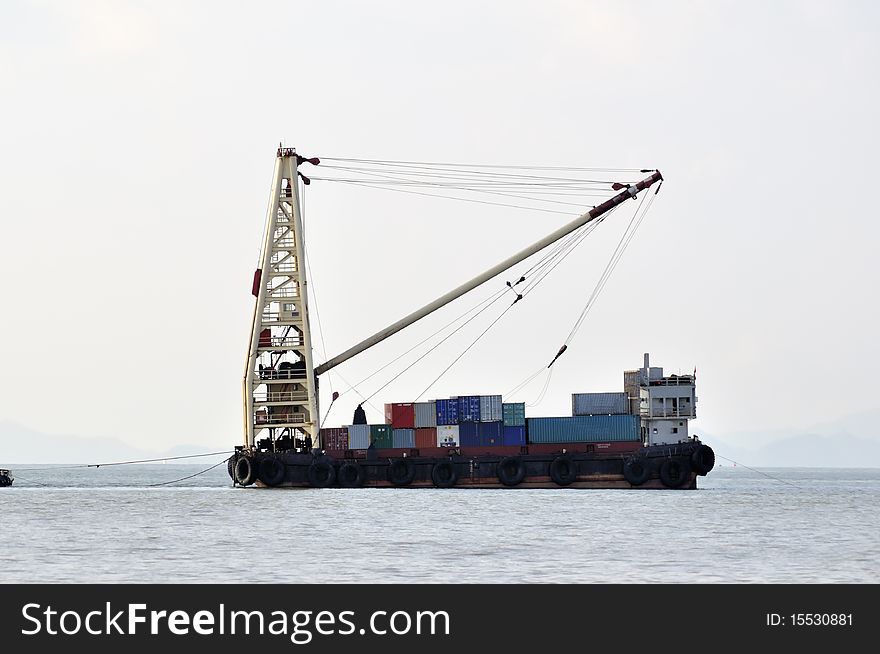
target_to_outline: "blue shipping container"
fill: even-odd
[[[404,429],[394,429],[392,436],[392,446],[395,448],[415,448],[415,429],[402,428]]]
[[[504,403],[502,406],[503,421],[505,426],[525,426],[525,403]]]
[[[481,446],[498,446],[502,445],[503,425],[502,421],[494,421],[492,422],[482,422],[478,424],[478,430]]]
[[[459,423],[458,399],[440,399],[436,400],[436,411],[437,417],[436,421],[437,425],[455,425]]]
[[[460,446],[477,446],[481,445],[478,427],[479,423],[473,422],[466,423],[460,423],[459,428],[459,442]]]
[[[458,415],[460,423],[469,422],[479,422],[481,413],[481,400],[480,396],[460,396],[458,399]]]
[[[595,415],[591,416],[533,418],[527,419],[528,443],[604,442],[609,441],[640,441],[640,417],[629,415]]]
[[[502,440],[502,444],[506,446],[520,446],[526,444],[526,431],[525,426],[504,426],[503,429]]]

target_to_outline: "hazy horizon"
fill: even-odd
[[[863,413],[880,411],[880,402],[868,393],[880,354],[878,308],[870,292],[879,276],[875,254],[880,228],[867,211],[877,134],[880,7],[870,2],[691,3],[603,2],[453,2],[429,8],[401,2],[262,3],[245,12],[234,3],[13,2],[0,6],[0,89],[3,93],[0,174],[2,307],[0,419],[39,433],[115,439],[145,451],[241,443],[241,379],[253,302],[249,289],[259,249],[275,150],[280,140],[308,156],[609,168],[660,168],[666,180],[653,207],[530,415],[566,415],[573,392],[622,390],[622,371],[641,366],[643,352],[669,372],[697,372],[697,433],[744,436],[732,445],[752,446]],[[305,192],[309,260],[322,330],[311,315],[316,359],[321,363],[565,223],[569,217],[315,182]],[[505,392],[553,357],[587,300],[627,221],[608,220],[548,277],[544,285],[434,386],[428,397]],[[322,378],[322,418],[332,390],[344,390],[504,284],[504,276]],[[377,394],[371,403],[412,400],[476,335],[469,333]],[[334,405],[327,424],[346,424],[357,401],[351,392]],[[534,384],[512,400],[534,402],[542,389]],[[852,436],[879,440],[868,424]]]

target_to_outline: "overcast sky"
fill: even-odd
[[[622,390],[622,370],[640,366],[644,351],[669,372],[698,372],[698,432],[799,428],[880,406],[873,390],[880,353],[878,345],[876,164],[880,156],[878,81],[880,77],[880,5],[868,2],[279,2],[4,1],[0,6],[0,283],[2,294],[0,417],[44,432],[114,437],[150,450],[186,443],[225,447],[241,442],[241,377],[253,301],[250,291],[278,141],[310,156],[592,167],[660,168],[666,179],[662,192],[566,355],[559,361],[545,398],[529,415],[566,415],[572,392]],[[566,217],[315,182],[305,194],[308,246],[324,340],[315,337],[317,361],[334,355],[568,221]],[[431,389],[429,397],[506,392],[553,357],[587,300],[626,223],[609,219],[530,296]],[[503,284],[505,276],[321,380],[323,396],[365,376]],[[409,401],[473,339],[470,332],[389,386],[371,402]],[[327,424],[346,424],[356,401],[350,392],[332,410]],[[533,402],[542,390],[539,383],[512,399]]]

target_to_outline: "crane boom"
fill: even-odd
[[[660,171],[655,171],[652,175],[635,184],[627,186],[618,194],[543,238],[430,303],[371,336],[315,368],[315,374],[319,375],[326,372],[384,340],[491,279],[581,227],[601,216],[630,198],[635,198],[637,194],[663,179]]]

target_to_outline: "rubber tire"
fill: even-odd
[[[258,474],[259,480],[267,486],[272,487],[276,486],[282,483],[286,476],[286,467],[282,460],[274,456],[268,456],[260,461]]]
[[[651,467],[648,462],[644,457],[634,457],[629,459],[624,463],[623,470],[624,479],[633,486],[639,486],[643,484],[650,478],[651,472]]]
[[[309,467],[307,472],[307,476],[310,486],[317,488],[325,488],[333,485],[336,479],[336,471],[333,465],[327,461],[319,460],[312,463]]]
[[[660,467],[659,473],[660,479],[664,486],[671,488],[677,488],[683,485],[689,479],[691,470],[689,462],[685,459],[670,459],[664,460]]]
[[[525,464],[521,458],[517,456],[509,456],[502,459],[496,466],[496,471],[499,481],[506,486],[511,487],[518,485],[526,478],[526,468]],[[509,469],[513,466],[513,470]]]
[[[699,475],[704,476],[710,472],[714,467],[715,463],[715,454],[711,447],[702,443],[691,455],[691,464],[694,471]]]
[[[235,477],[235,481],[242,486],[248,486],[253,484],[257,478],[257,467],[252,457],[242,456],[235,463],[234,471]]]
[[[577,478],[577,464],[570,456],[562,455],[557,457],[550,463],[549,472],[551,478],[558,486],[567,486],[574,482]]]
[[[393,460],[389,465],[387,471],[388,479],[394,486],[405,486],[411,484],[415,477],[416,471],[416,466],[409,458],[399,458]]]
[[[235,468],[235,464],[237,460],[237,454],[232,454],[227,461],[227,470],[228,474],[234,483],[236,481],[234,472]]]
[[[432,466],[431,476],[434,486],[440,488],[451,488],[458,482],[458,473],[454,464],[452,461],[441,461]]]
[[[364,469],[356,462],[348,461],[341,465],[337,474],[337,479],[340,486],[347,488],[353,488],[362,487],[364,480]],[[350,478],[350,471],[354,470],[354,477]]]

